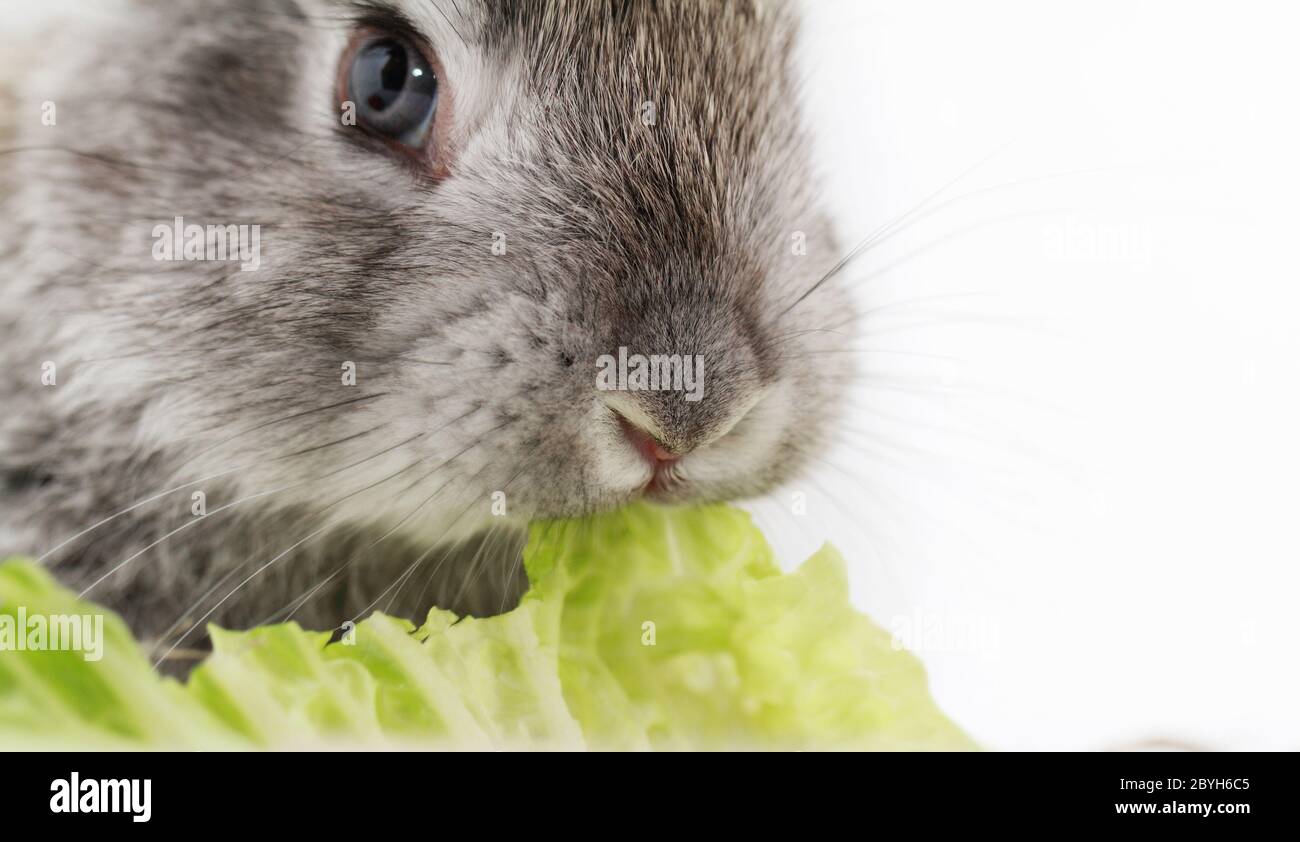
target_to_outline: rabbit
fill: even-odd
[[[763,496],[811,467],[839,419],[857,314],[836,275],[841,252],[815,176],[800,104],[797,9],[769,0],[226,0],[160,0],[101,6],[97,19],[60,25],[9,75],[0,238],[0,553],[36,557],[72,589],[120,613],[159,658],[201,658],[205,623],[241,628],[284,619],[331,630],[374,608],[420,620],[432,604],[479,616],[509,609],[527,584],[518,562],[529,523],[605,512],[638,500],[677,506]],[[601,380],[610,359],[642,369]],[[647,387],[646,364],[665,377]],[[677,388],[683,366],[693,389]]]

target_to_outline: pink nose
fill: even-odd
[[[667,449],[652,435],[635,425],[620,414],[618,418],[622,429],[627,439],[642,455],[652,467],[657,468],[669,465],[679,460],[682,456]]]

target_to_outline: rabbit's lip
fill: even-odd
[[[642,489],[643,496],[654,498],[660,497],[669,494],[676,484],[670,479],[666,477],[664,473],[656,471],[651,478]]]
[[[676,501],[682,499],[686,483],[676,473],[674,469],[677,459],[671,461],[659,463],[655,468],[650,478],[642,488],[640,492],[641,496],[651,500],[662,502]]]

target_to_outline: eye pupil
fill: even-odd
[[[423,55],[398,38],[383,35],[363,45],[355,53],[347,76],[351,98],[359,104],[358,117],[374,132],[391,138],[411,147],[421,147],[426,140],[436,106],[437,80]]]
[[[400,93],[406,83],[407,71],[406,51],[396,44],[389,43],[379,47],[387,53],[380,73],[381,83],[384,89]]]

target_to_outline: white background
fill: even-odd
[[[849,556],[855,601],[915,648],[928,665],[939,703],[980,741],[997,748],[1111,748],[1171,741],[1213,748],[1300,748],[1300,633],[1294,607],[1300,587],[1298,271],[1300,20],[1292,3],[808,0],[806,96],[828,193],[848,246],[947,187],[914,225],[870,248],[847,273],[869,312],[859,341],[863,379],[846,443],[809,489],[808,515],[797,519],[784,496],[756,508],[791,563],[827,535]]]
[[[854,600],[925,659],[938,701],[978,739],[993,748],[1122,747],[1172,741],[1214,748],[1300,748],[1300,636],[1293,608],[1300,585],[1300,492],[1297,211],[1300,200],[1297,16],[1289,2],[808,0],[806,97],[798,103],[813,123],[825,190],[848,245],[900,217],[912,223],[870,248],[842,277],[860,292],[867,315],[860,340],[863,384],[844,400],[853,410],[843,444],[816,476],[753,507],[789,566],[830,537],[850,560]],[[92,10],[98,2],[0,2],[6,34],[23,38],[32,10]],[[807,514],[792,514],[791,493],[808,494]]]

